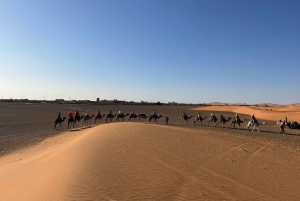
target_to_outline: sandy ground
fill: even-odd
[[[275,120],[285,116],[297,120],[299,108],[289,107],[270,107],[267,112],[266,107],[236,107],[218,106],[194,108],[190,107],[184,107],[156,106],[156,113],[170,116],[170,125],[165,125],[164,118],[159,119],[158,124],[131,122],[100,124],[66,129],[66,122],[63,130],[53,131],[53,118],[58,110],[67,113],[70,109],[84,111],[84,110],[97,111],[99,106],[33,105],[1,105],[0,122],[0,150],[3,154],[0,158],[0,200],[160,200],[300,200],[299,186],[300,170],[300,131],[286,129],[286,135],[279,135]],[[208,126],[206,119],[202,125],[194,125],[192,117],[188,124],[182,124],[180,119],[183,110],[190,116],[196,116],[197,112],[201,112],[202,116],[209,116],[212,110],[218,115],[221,111],[227,117],[234,117],[234,113],[238,112],[242,119],[249,118],[253,112],[259,120],[267,121],[267,124],[260,127],[261,133],[247,131],[244,123],[240,131],[232,127],[224,128]],[[112,108],[116,112],[120,107],[126,114],[134,107],[137,113],[151,113],[154,106],[101,106],[102,114]]]
[[[222,131],[203,131],[171,126],[129,123],[119,123],[102,125],[87,129],[80,129],[63,133],[57,136],[49,138],[38,145],[19,153],[14,153],[0,159],[0,200],[141,200],[299,200],[300,196],[299,187],[300,171],[300,147],[278,140],[271,140],[258,136],[248,136],[233,134]]]

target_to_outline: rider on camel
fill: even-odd
[[[119,114],[123,114],[122,110],[119,110]]]
[[[240,121],[239,115],[236,113],[235,115],[236,123],[239,123]]]
[[[153,108],[152,116],[153,118],[157,116],[155,110]]]
[[[101,113],[98,109],[97,113],[97,117],[100,117],[101,115]]]
[[[183,112],[182,117],[183,119],[187,118],[187,116],[185,112]]]
[[[252,122],[255,123],[257,122],[256,117],[255,119],[254,113],[251,118]]]
[[[214,122],[216,118],[214,112],[212,112],[211,114],[211,118]]]
[[[61,113],[59,111],[57,118],[60,120],[62,120],[61,117]]]
[[[88,118],[90,117],[89,112],[88,110],[85,115],[85,117],[89,117]]]
[[[220,121],[223,121],[225,119],[222,113],[220,115]]]
[[[73,117],[73,113],[70,111],[68,114],[69,119],[72,119]]]
[[[80,115],[78,111],[78,109],[75,113],[75,119],[76,121],[76,117],[77,119]]]
[[[201,115],[202,114],[198,112],[197,116],[197,120],[200,121],[202,119]]]

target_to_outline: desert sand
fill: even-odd
[[[275,120],[282,119],[286,116],[290,119],[299,121],[300,108],[296,107],[244,107],[226,106],[194,107],[170,106],[132,106],[48,105],[19,105],[9,104],[1,106],[0,123],[0,200],[160,200],[299,200],[300,196],[299,188],[300,170],[300,135],[299,130],[286,129],[286,135],[279,135]],[[64,114],[78,109],[82,113],[87,110],[96,111],[100,109],[104,113],[110,110],[117,111],[121,108],[125,113],[129,112],[134,108],[136,112],[150,114],[153,108],[160,114],[164,116],[155,124],[133,122],[115,123],[101,124],[84,127],[78,127],[68,130],[65,121],[62,130],[53,130],[53,122],[58,110]],[[181,124],[180,118],[183,111],[194,118],[199,111],[204,116],[209,116],[212,110],[217,115],[222,112],[227,117],[234,117],[234,113],[238,112],[243,120],[253,114],[259,119],[268,122],[260,127],[261,133],[246,131],[244,123],[240,131],[232,127],[224,128],[207,126],[207,120],[201,125],[194,126],[192,117],[189,124]],[[167,114],[170,118],[169,125],[165,125],[164,118]]]
[[[230,130],[201,130],[171,126],[124,122],[125,123],[104,124],[86,129],[75,129],[47,139],[37,145],[25,150],[0,158],[0,201],[13,200],[299,200],[300,196],[300,156],[300,148],[298,144],[292,144],[280,140],[264,138],[257,135],[248,136],[227,132]]]

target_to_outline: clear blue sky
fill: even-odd
[[[219,0],[183,0],[179,1],[169,0],[160,1],[156,0],[105,0],[86,1],[66,0],[0,0],[0,97],[13,98],[46,99],[52,100],[57,98],[72,99],[116,99],[125,100],[198,103],[219,101],[233,103],[256,103],[269,102],[281,104],[300,102],[300,1],[284,1],[266,0],[258,1],[236,0],[227,1]]]

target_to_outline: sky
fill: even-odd
[[[227,1],[221,0],[127,0],[50,0],[0,0],[0,98],[53,100],[58,98],[79,100],[114,99],[132,101],[199,103],[219,102],[234,103],[266,103],[287,104],[300,102],[300,64],[300,1],[266,0],[258,1],[236,0]]]

